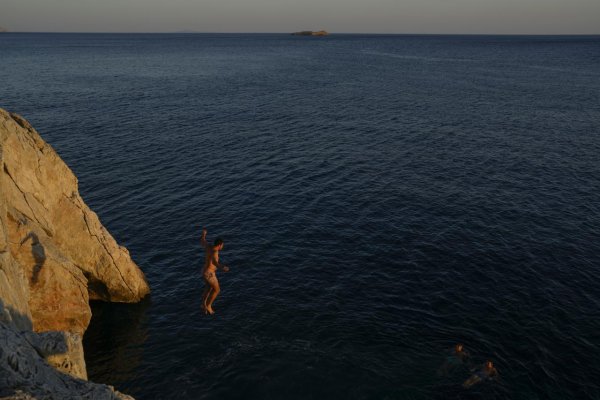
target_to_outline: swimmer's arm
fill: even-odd
[[[484,365],[475,365],[470,368],[470,372],[474,373],[478,371],[479,371],[484,368]]]
[[[499,379],[499,375],[497,370],[495,369],[490,373],[489,378],[491,380],[497,381]]]

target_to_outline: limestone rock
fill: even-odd
[[[0,319],[8,322],[20,330],[28,330],[32,329],[31,315],[28,304],[29,294],[29,287],[25,279],[23,271],[19,264],[13,259],[7,251],[0,253]],[[10,307],[3,307],[4,304]],[[1,237],[3,232],[0,232]]]
[[[31,316],[28,303],[29,295],[29,286],[26,282],[24,271],[9,252],[7,230],[5,220],[7,206],[4,200],[4,187],[0,183],[0,320],[8,321],[21,330],[32,329]],[[0,161],[2,157],[2,147],[0,144]],[[3,304],[8,307],[2,307]]]
[[[62,352],[67,350],[68,345],[60,332],[54,332],[43,337],[31,332],[27,333],[18,332],[4,322],[0,322],[0,399],[37,399],[60,400],[65,399],[134,400],[130,397],[122,394],[110,386],[91,383],[60,372],[48,364],[44,358],[53,353],[58,356]]]
[[[107,386],[88,383],[81,338],[90,321],[89,299],[123,302],[138,302],[150,292],[144,276],[125,248],[118,245],[93,212],[85,205],[78,192],[77,179],[56,153],[23,118],[0,109],[0,399],[63,399],[70,398],[93,399],[132,399]]]
[[[82,342],[82,337],[77,334],[66,332],[44,332],[37,335],[37,347],[35,347],[39,354],[43,356],[47,362],[57,370],[70,375],[84,379],[87,379],[87,374]],[[56,347],[61,346],[58,351]]]
[[[149,287],[142,272],[132,260],[127,250],[119,245],[102,225],[95,213],[90,210],[80,197],[76,177],[56,153],[23,118],[0,109],[0,146],[1,152],[0,191],[0,220],[5,234],[0,236],[0,251],[8,252],[20,267],[28,285],[28,298],[24,287],[18,297],[27,297],[34,331],[59,330],[83,334],[90,320],[89,299],[123,302],[137,302],[149,293]],[[8,292],[0,274],[0,297],[4,299]],[[16,300],[5,300],[14,307],[20,303]]]

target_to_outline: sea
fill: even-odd
[[[319,38],[274,34],[105,34],[1,33],[0,38],[0,106],[27,118],[78,176],[81,195],[121,245],[126,246],[150,283],[152,295],[140,304],[92,303],[93,317],[84,339],[89,380],[112,385],[137,399],[351,400],[444,399],[600,399],[600,36],[357,35],[341,33]],[[214,304],[215,316],[206,316],[201,310],[203,250],[200,243],[201,228],[207,227],[209,240],[224,238],[221,260],[231,268],[218,273],[222,291]],[[461,384],[488,358],[496,366],[499,378],[464,389]],[[447,366],[449,350],[458,342],[471,354],[468,363]]]

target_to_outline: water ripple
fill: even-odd
[[[153,290],[151,301],[139,307],[93,304],[94,317],[84,343],[90,379],[111,384],[139,398],[243,399],[465,399],[600,398],[599,376],[600,284],[600,194],[598,79],[598,37],[491,37],[333,36],[317,41],[279,35],[1,35],[3,106],[26,116],[79,176],[81,195],[145,271]],[[200,227],[208,225],[210,238],[223,234],[227,243],[222,256],[233,272],[221,275],[222,294],[215,306],[219,317],[207,319],[200,310],[202,254],[198,244]],[[460,386],[469,371],[443,377],[436,374],[450,345],[463,341],[478,363],[492,357],[501,373],[501,382],[464,391]]]

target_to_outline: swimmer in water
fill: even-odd
[[[202,298],[203,304],[202,308],[206,314],[215,314],[212,305],[220,291],[219,283],[216,274],[217,268],[221,269],[225,272],[229,271],[230,268],[220,263],[219,258],[219,251],[223,249],[224,244],[223,239],[219,238],[215,239],[213,246],[209,245],[206,240],[207,229],[203,228],[201,239],[201,243],[205,250],[205,260],[202,272],[203,278],[205,282],[205,289]]]
[[[468,360],[470,355],[464,348],[463,344],[458,343],[450,350],[450,354],[447,356],[445,361],[438,371],[439,375],[445,375],[451,370],[462,365],[466,364]]]
[[[487,380],[497,379],[498,373],[494,366],[492,361],[488,360],[481,368],[480,370],[476,372],[462,384],[463,388],[468,389],[474,385]]]

